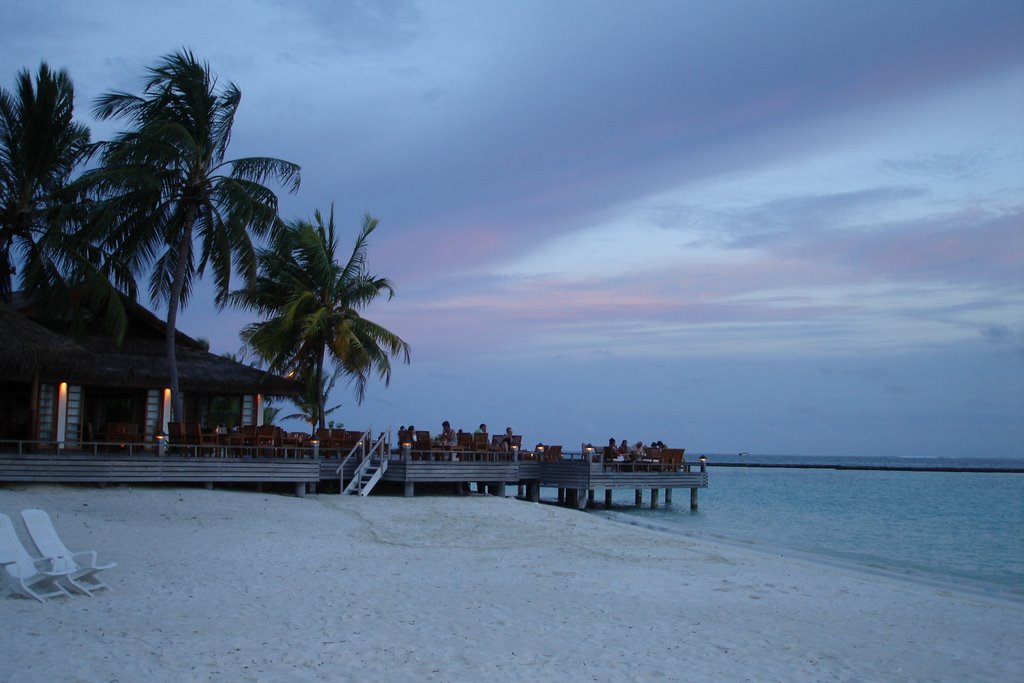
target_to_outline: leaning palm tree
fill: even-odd
[[[299,381],[303,384],[304,390],[302,394],[289,399],[294,405],[298,412],[283,416],[287,420],[300,420],[310,425],[312,429],[311,433],[315,433],[321,409],[325,418],[340,408],[342,404],[326,407],[326,403],[341,371],[335,368],[332,372],[325,372],[323,386],[318,386],[312,378],[299,377]]]
[[[82,312],[80,308],[70,307],[73,288],[75,297],[85,296],[117,335],[123,334],[126,320],[122,301],[107,276],[111,277],[127,292],[134,293],[133,279],[91,242],[91,236],[84,228],[85,197],[78,193],[71,176],[90,154],[90,129],[74,121],[74,86],[66,70],[52,70],[43,62],[34,79],[26,69],[19,72],[14,92],[0,88],[0,302],[11,303],[16,265],[20,264],[20,286],[40,304]]]
[[[265,236],[278,220],[276,195],[264,183],[270,180],[280,182],[292,192],[298,189],[301,171],[297,165],[278,159],[262,157],[225,160],[241,93],[233,83],[220,89],[208,66],[187,50],[166,56],[148,71],[141,96],[117,91],[99,97],[93,113],[99,120],[118,119],[128,122],[130,128],[102,146],[101,166],[87,177],[93,191],[103,199],[96,217],[107,228],[105,244],[117,253],[136,273],[150,268],[149,291],[151,298],[167,304],[166,341],[173,420],[179,420],[183,414],[174,344],[178,309],[187,304],[194,283],[210,267],[214,279],[218,306],[226,302],[233,272],[251,283],[256,273],[255,253],[250,234]]]
[[[366,253],[369,237],[379,223],[376,219],[366,216],[348,261],[343,265],[336,260],[337,242],[332,208],[327,224],[318,210],[313,221],[294,221],[278,231],[270,247],[259,253],[259,274],[252,288],[234,294],[236,302],[265,316],[266,320],[248,325],[241,332],[243,340],[270,363],[271,369],[303,376],[316,388],[325,386],[325,363],[329,356],[335,367],[354,381],[357,401],[362,403],[369,374],[374,372],[388,384],[391,376],[391,357],[401,356],[407,364],[410,356],[410,346],[395,334],[362,316],[359,311],[382,295],[393,297],[394,289],[389,280],[366,273]],[[325,397],[322,391],[310,390],[315,393],[317,421],[321,429],[325,427]]]

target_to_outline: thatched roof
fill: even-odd
[[[70,370],[91,367],[94,358],[84,349],[69,338],[56,333],[25,317],[0,302],[0,376],[30,376],[36,372],[47,371],[65,372]]]
[[[95,330],[83,337],[72,337],[50,329],[26,316],[23,312],[0,305],[0,370],[9,378],[26,380],[36,371],[46,380],[92,385],[161,388],[169,385],[169,375],[164,335],[165,323],[137,303],[126,301],[129,324],[125,340],[119,348],[109,336]],[[175,337],[180,389],[184,391],[200,391],[204,393],[260,393],[272,395],[300,395],[303,389],[299,382],[283,378],[206,351],[203,344],[179,331]]]
[[[176,353],[180,388],[184,391],[239,393],[261,393],[273,395],[299,395],[302,390],[301,383],[273,375],[191,345],[182,345],[179,339]],[[121,348],[116,348],[103,336],[91,336],[81,342],[95,360],[92,371],[76,373],[76,380],[82,383],[125,386],[166,387],[170,381],[164,339],[127,338]]]

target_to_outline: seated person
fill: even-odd
[[[442,431],[439,437],[440,446],[449,447],[457,445],[457,433],[451,428],[450,424],[447,420],[442,423]]]
[[[510,426],[506,428],[505,433],[500,442],[501,448],[504,451],[511,451],[513,444],[513,431]]]

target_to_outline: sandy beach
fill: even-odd
[[[0,510],[13,518],[27,544],[19,512],[32,506],[47,509],[72,550],[97,549],[101,559],[119,562],[105,577],[115,591],[39,602],[3,595],[0,604],[4,634],[0,646],[0,679],[7,681],[408,681],[557,680],[586,681],[1009,681],[1024,676],[1024,605],[764,552],[664,534],[567,509],[483,496],[419,498],[311,496],[301,499],[277,494],[191,488],[10,486],[0,489]]]

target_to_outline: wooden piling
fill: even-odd
[[[664,501],[666,506],[671,505],[672,501],[673,488],[665,488],[665,494]]]
[[[410,498],[414,497],[414,491],[415,483],[411,481],[405,481],[404,484],[404,497]]]
[[[595,489],[588,489],[587,494],[587,506],[593,506],[595,501]]]
[[[575,489],[565,489],[559,488],[559,503],[569,506],[575,506]]]
[[[605,488],[605,507],[608,508],[612,507],[612,493],[613,489],[609,488]]]
[[[576,506],[578,510],[586,510],[588,500],[587,489],[576,489],[576,496],[577,502]]]
[[[659,488],[651,488],[651,509],[657,509],[659,506]]]
[[[642,489],[635,489],[635,504],[637,507],[641,507],[643,503],[642,502]]]
[[[694,511],[698,510],[698,488],[690,488],[690,510]]]

